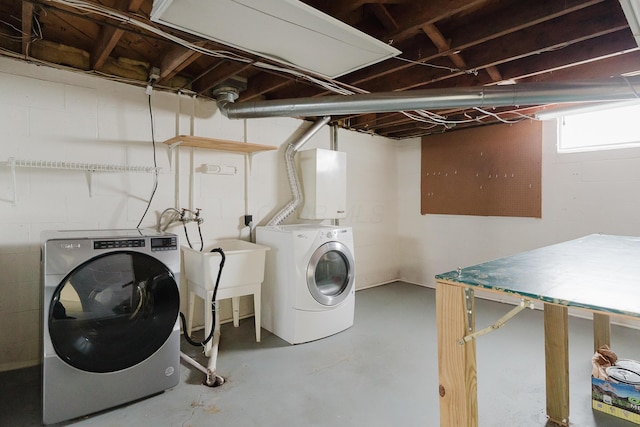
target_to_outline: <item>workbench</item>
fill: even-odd
[[[568,307],[574,307],[592,312],[594,325],[594,350],[610,342],[610,316],[640,317],[640,237],[630,237],[594,234],[578,239],[525,252],[445,273],[436,276],[436,310],[438,334],[439,389],[440,399],[440,427],[478,427],[477,379],[475,338],[487,331],[475,331],[474,290],[480,289],[521,298],[520,309],[531,304],[542,303],[544,310],[546,397],[546,410],[550,421],[561,426],[569,426]],[[502,326],[500,320],[492,329]]]

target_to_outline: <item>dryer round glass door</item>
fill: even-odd
[[[52,344],[58,356],[72,366],[85,371],[96,372],[113,372],[133,366],[145,360],[159,349],[171,335],[179,312],[179,293],[174,274],[159,260],[143,253],[127,251],[117,251],[95,257],[79,266],[66,276],[56,289],[50,304],[48,326]]]
[[[353,286],[354,280],[354,262],[352,254],[346,246],[339,242],[333,241],[321,245],[313,254],[308,265],[306,273],[308,289],[315,300],[324,305],[329,306],[333,306],[339,304],[347,298]]]

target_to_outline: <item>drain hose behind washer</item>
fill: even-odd
[[[201,346],[205,346],[213,337],[215,328],[216,304],[216,297],[222,271],[223,270],[226,258],[224,252],[221,248],[214,248],[209,252],[215,252],[220,253],[221,259],[216,280],[214,287],[213,295],[211,304],[212,316],[212,322],[211,329],[207,337],[204,341],[200,342],[195,341],[191,339],[187,333],[186,321],[183,313],[181,312],[179,313],[181,320],[185,338],[188,343],[192,345],[197,347]]]

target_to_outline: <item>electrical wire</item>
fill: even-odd
[[[340,83],[319,78],[292,69],[274,65],[252,59],[233,52],[222,50],[214,50],[199,46],[180,38],[139,20],[135,19],[128,15],[114,11],[96,4],[92,4],[82,0],[47,0],[77,9],[86,13],[93,13],[120,21],[123,24],[132,25],[171,41],[199,53],[213,57],[246,63],[253,63],[254,66],[265,69],[290,74],[309,81],[335,93],[344,94],[352,94],[347,90],[343,89]]]
[[[21,40],[25,37],[29,37],[29,43],[33,42],[37,40],[42,40],[43,38],[41,26],[39,21],[34,13],[33,19],[35,24],[32,28],[32,34],[26,33],[19,28],[9,22],[4,20],[0,20],[0,24],[2,24],[10,28],[19,34],[16,36],[3,33],[0,37],[11,40]]]
[[[489,112],[479,107],[474,107],[474,110],[478,111],[489,116],[493,117],[499,121],[506,124],[512,124],[517,123],[528,118],[524,115],[520,115],[522,116],[517,119],[513,120],[509,120],[501,118],[498,114]]]
[[[89,3],[83,0],[45,0],[74,8],[88,14],[93,13],[117,20],[124,25],[132,25],[204,55],[246,63],[250,63],[259,68],[267,70],[289,74],[301,79],[308,81],[333,93],[344,95],[352,95],[358,93],[369,93],[368,91],[334,80],[316,76],[293,69],[255,60],[230,51],[210,49],[196,45],[172,34],[166,32],[161,29],[123,13],[112,10],[97,4]],[[433,125],[440,125],[446,129],[459,124],[474,122],[480,123],[490,117],[504,122],[513,123],[499,116],[506,114],[519,114],[515,112],[492,113],[482,110],[478,110],[485,115],[465,120],[451,120],[426,110],[420,110],[412,112],[400,111],[408,118]],[[479,70],[466,70],[458,68],[443,66],[409,59],[397,56],[393,59],[421,66],[447,70],[451,72],[462,72],[468,74],[477,75]]]
[[[153,187],[147,206],[136,227],[139,228],[147,213],[149,209],[157,189],[158,185],[158,178],[159,172],[157,166],[156,146],[155,141],[154,127],[153,112],[151,102],[151,93],[148,96],[148,105],[150,117],[151,138],[152,142],[153,152],[154,174],[154,183]]]
[[[5,34],[2,34],[5,38],[17,40],[21,40],[24,36],[31,36],[20,29],[16,27],[12,24],[6,21],[2,20],[0,20],[0,24],[5,24],[3,25],[7,26],[22,35],[18,36],[13,36]]]
[[[451,72],[462,72],[466,74],[478,76],[478,70],[474,69],[472,70],[468,70],[457,68],[438,65],[426,62],[412,60],[407,58],[399,57],[401,56],[395,56],[394,59],[410,63],[414,65],[430,67],[431,68],[442,69],[447,70]]]

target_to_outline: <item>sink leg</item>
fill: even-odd
[[[261,338],[261,293],[259,289],[258,291],[254,293],[254,316],[255,326],[256,338],[256,342],[260,342]]]
[[[187,331],[186,331],[188,336],[191,336],[193,321],[194,308],[195,300],[195,293],[193,292],[189,292],[188,306],[187,317]]]
[[[239,326],[239,313],[240,297],[232,297],[232,310],[234,328]]]

